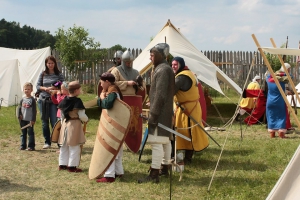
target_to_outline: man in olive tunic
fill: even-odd
[[[171,145],[170,141],[172,138],[172,134],[169,132],[157,126],[159,122],[160,123],[172,129],[173,105],[174,87],[175,81],[175,77],[172,69],[167,62],[166,59],[169,53],[169,45],[165,43],[159,43],[153,47],[150,51],[150,59],[154,66],[152,72],[150,92],[149,93],[150,105],[148,125],[148,138],[147,142],[151,145],[152,153],[152,161],[150,170],[150,174],[146,177],[137,181],[140,183],[152,181],[159,183],[159,171],[162,165],[167,166],[171,156]]]

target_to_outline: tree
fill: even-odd
[[[94,38],[88,37],[89,35],[88,30],[86,30],[82,27],[78,27],[74,24],[75,25],[67,30],[63,30],[65,29],[60,27],[56,33],[56,39],[55,48],[59,51],[60,55],[60,59],[63,65],[65,65],[68,70],[75,72],[77,80],[78,78],[79,67],[76,67],[78,62],[84,62],[83,68],[80,70],[86,70],[86,68],[92,68],[94,76],[93,79],[96,84],[96,79],[94,71],[94,64],[100,61],[102,57],[106,54],[106,49],[100,49],[100,43],[94,41]]]
[[[23,48],[27,49],[42,48],[49,46],[53,49],[55,42],[55,38],[51,35],[49,31],[46,31],[38,30],[32,27],[25,25],[22,27],[20,27],[20,24],[16,22],[8,22],[4,19],[0,19],[0,46],[10,48]]]
[[[112,52],[115,52],[119,50],[123,51],[123,52],[127,50],[127,48],[126,47],[122,47],[120,44],[116,44],[118,45],[115,45],[109,48]]]
[[[67,68],[67,69],[71,71],[75,69],[76,64],[74,63],[77,61],[86,61],[86,67],[90,67],[92,62],[97,62],[102,55],[103,57],[103,51],[100,51],[100,42],[94,42],[94,38],[88,38],[89,32],[82,27],[78,27],[75,25],[66,30],[65,31],[63,27],[58,29],[56,33],[56,41],[55,46],[57,50],[58,50],[60,54],[60,58],[62,62]]]

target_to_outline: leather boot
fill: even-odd
[[[68,167],[68,171],[71,172],[78,173],[82,172],[82,169],[78,168],[75,166],[70,166],[72,167]]]
[[[149,170],[150,172],[148,176],[142,179],[140,179],[139,178],[138,183],[144,183],[154,181],[155,183],[159,183],[159,169],[150,168]]]
[[[169,173],[170,165],[166,165],[162,164],[161,167],[160,171],[159,172],[159,176],[162,176],[169,177]]]
[[[275,132],[270,132],[270,136],[271,138],[275,138]]]
[[[192,158],[194,151],[192,150],[185,150],[185,154],[184,161],[185,164],[190,164],[192,162]]]
[[[285,133],[283,132],[279,132],[279,137],[283,139],[286,138]]]
[[[61,170],[67,170],[69,168],[65,165],[59,165],[59,170],[58,168],[59,172]]]

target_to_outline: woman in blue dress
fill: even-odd
[[[270,133],[270,137],[273,138],[275,137],[275,132],[278,131],[278,134],[280,138],[285,138],[285,134],[287,130],[286,123],[287,117],[286,113],[287,109],[285,102],[275,82],[273,77],[269,74],[268,76],[267,74],[266,80],[268,87],[268,91],[266,109],[266,113],[268,128],[268,132]],[[287,76],[284,71],[283,66],[282,66],[279,71],[275,72],[276,77],[278,80],[283,91],[285,91],[285,85],[288,81]],[[288,63],[284,63],[286,68],[289,73],[291,67]]]

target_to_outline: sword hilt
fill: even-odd
[[[185,111],[186,109],[184,107],[183,108],[179,102],[176,102],[176,104],[183,112],[187,112]]]
[[[183,113],[188,114],[186,115],[190,116],[190,114],[184,107],[183,108],[179,102],[176,102],[176,105],[181,109]]]

